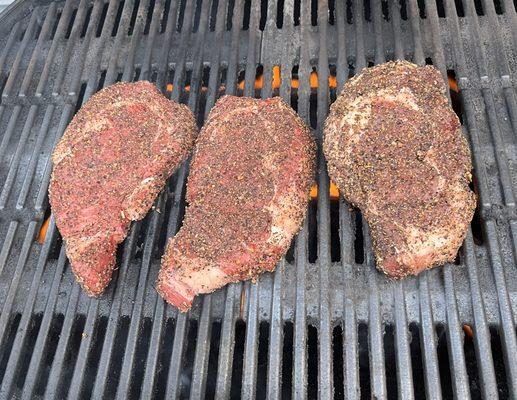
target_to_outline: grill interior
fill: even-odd
[[[2,398],[218,398],[433,398],[515,398],[517,394],[517,354],[515,318],[517,311],[517,226],[515,200],[517,184],[517,102],[516,98],[517,4],[508,0],[116,0],[19,1],[0,17],[0,376]],[[342,199],[330,196],[325,161],[319,156],[318,195],[312,200],[304,227],[275,273],[263,275],[257,284],[234,284],[209,296],[198,298],[189,314],[180,314],[162,301],[153,288],[165,242],[181,226],[188,166],[183,166],[171,179],[147,218],[135,224],[118,254],[119,268],[106,293],[98,299],[87,298],[75,283],[47,202],[51,150],[75,112],[97,90],[116,81],[152,80],[166,96],[190,105],[201,125],[217,98],[226,93],[259,97],[282,96],[306,120],[319,140],[328,108],[345,81],[364,67],[395,59],[407,59],[421,65],[434,64],[449,83],[451,100],[471,144],[474,168],[474,186],[480,204],[456,262],[398,282],[388,280],[375,270],[369,233],[361,214]]]

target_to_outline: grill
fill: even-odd
[[[516,318],[517,308],[517,226],[515,198],[517,190],[517,3],[506,0],[115,0],[17,1],[0,16],[0,369],[0,398],[277,398],[487,398],[517,398]],[[311,202],[304,226],[274,274],[264,274],[257,284],[241,283],[197,299],[191,312],[181,315],[159,297],[153,288],[165,242],[181,226],[188,166],[183,166],[171,179],[147,218],[134,224],[118,255],[118,268],[106,294],[98,299],[88,299],[74,282],[59,234],[51,217],[46,194],[50,175],[50,153],[76,110],[97,90],[116,81],[151,80],[170,98],[188,104],[201,124],[218,97],[225,93],[266,98],[275,95],[283,97],[305,119],[320,142],[328,107],[345,81],[363,68],[392,59],[408,59],[420,65],[434,64],[449,83],[451,101],[473,150],[475,188],[480,204],[456,262],[401,281],[389,281],[375,269],[369,233],[360,213],[330,193],[325,161],[319,155],[318,194]]]

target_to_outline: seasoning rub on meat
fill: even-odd
[[[331,179],[336,183],[348,201],[361,210],[370,228],[378,267],[389,276],[399,278],[454,260],[472,219],[476,203],[475,196],[468,186],[472,179],[470,154],[467,142],[461,132],[459,120],[451,108],[445,95],[446,87],[439,71],[430,66],[420,67],[408,62],[391,62],[372,68],[366,69],[346,83],[341,94],[332,106],[324,130],[324,150]]]
[[[188,181],[187,194],[188,207],[182,228],[176,236],[169,240],[156,287],[166,301],[185,312],[190,308],[194,297],[201,293],[209,293],[229,283],[256,277],[264,271],[272,271],[287,250],[293,237],[299,230],[305,215],[315,166],[315,145],[309,130],[295,112],[279,98],[264,100],[226,96],[217,101],[200,133],[195,149]]]
[[[53,169],[49,192],[50,201],[57,226],[66,244],[66,251],[77,280],[88,294],[94,296],[101,294],[110,281],[115,264],[116,247],[126,237],[131,221],[143,218],[174,169],[187,157],[193,145],[197,131],[194,117],[187,107],[168,100],[150,83],[142,81],[135,83],[119,83],[106,88],[91,97],[72,120],[52,155]]]

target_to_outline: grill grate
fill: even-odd
[[[246,0],[69,0],[51,3],[19,0],[0,17],[0,307],[0,398],[48,398],[239,398],[370,398],[515,398],[517,394],[516,326],[517,298],[517,218],[515,202],[517,183],[517,28],[517,6],[509,0],[286,0],[272,1]],[[472,146],[479,208],[457,262],[399,282],[389,281],[375,270],[368,228],[359,212],[342,200],[331,199],[325,161],[319,156],[318,197],[311,203],[304,227],[274,274],[265,274],[257,285],[239,283],[198,299],[189,314],[180,314],[163,303],[153,288],[166,238],[177,232],[183,216],[187,164],[172,177],[147,218],[134,224],[119,254],[119,268],[105,296],[89,300],[74,282],[55,223],[51,218],[45,235],[41,231],[50,214],[46,195],[50,172],[49,154],[75,112],[97,90],[116,81],[152,80],[168,97],[189,104],[201,124],[218,97],[226,93],[258,97],[283,96],[311,126],[319,141],[329,105],[344,82],[364,67],[404,57],[419,64],[434,64],[450,84],[452,101]]]

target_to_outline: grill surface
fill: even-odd
[[[38,1],[20,0],[0,17],[0,344],[0,398],[8,398],[163,398],[291,397],[352,398],[513,398],[517,397],[516,319],[517,307],[517,219],[515,201],[517,182],[517,21],[516,4],[508,0],[328,0],[202,0]],[[399,282],[390,281],[375,270],[367,227],[360,214],[344,201],[330,198],[325,162],[319,156],[318,197],[312,201],[304,227],[275,273],[263,275],[258,284],[234,284],[214,294],[197,299],[189,314],[179,314],[156,295],[154,285],[165,240],[179,229],[183,214],[187,165],[176,173],[145,220],[134,224],[119,254],[119,268],[106,294],[98,299],[88,299],[74,282],[59,235],[51,219],[44,241],[39,229],[50,214],[46,195],[50,172],[49,154],[76,110],[98,89],[119,80],[151,79],[166,95],[189,105],[201,124],[218,97],[225,93],[260,97],[283,96],[310,125],[319,141],[329,104],[345,81],[365,66],[401,58],[438,67],[451,86],[451,98],[472,148],[479,207],[457,262]],[[281,79],[272,81],[279,67]],[[263,87],[254,81],[262,75]]]

